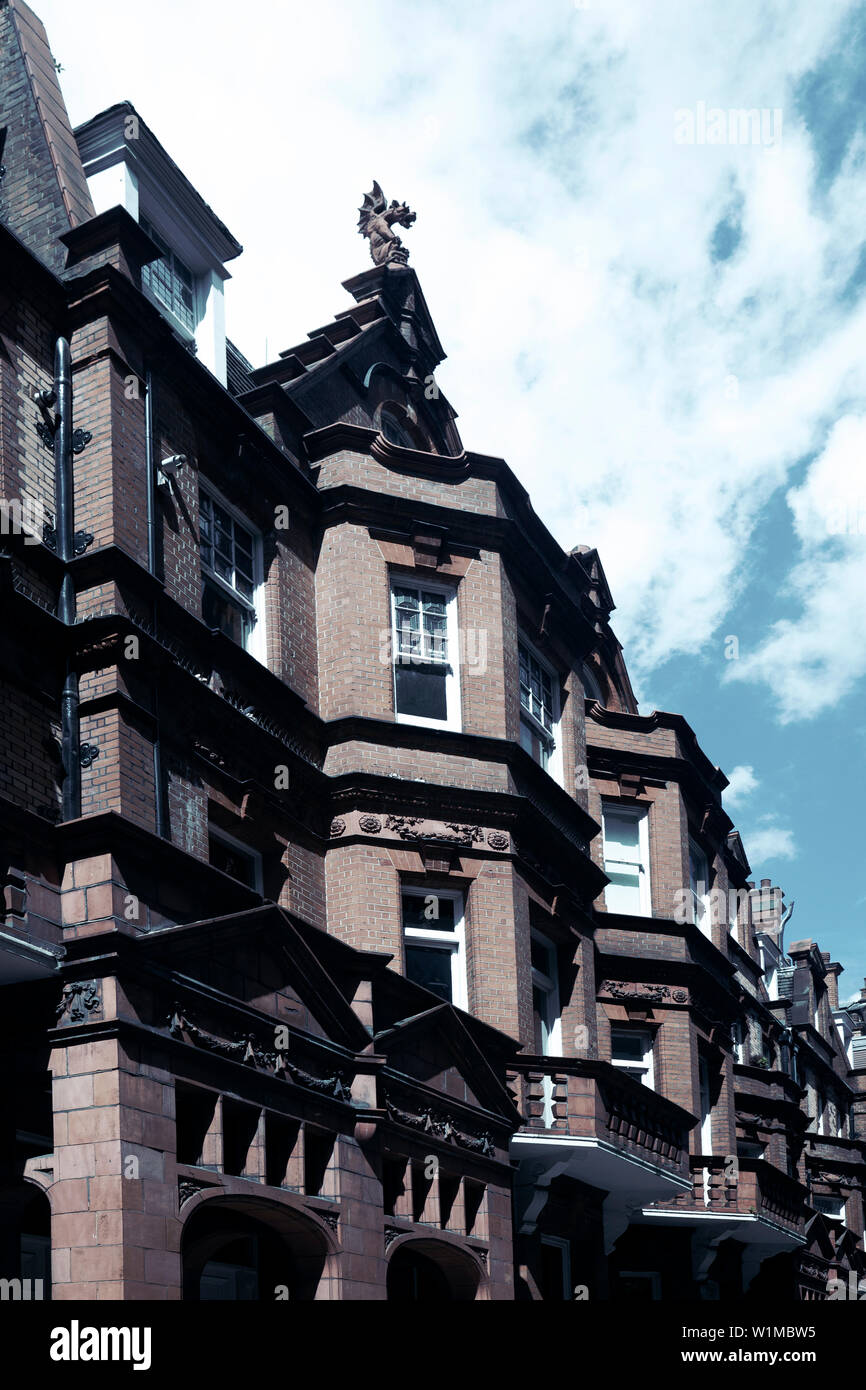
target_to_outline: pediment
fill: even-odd
[[[240,1004],[280,1020],[293,1027],[359,1051],[370,1044],[369,1035],[320,957],[326,955],[329,943],[323,934],[299,929],[285,910],[271,906],[212,920],[162,930],[139,940],[144,953],[171,973],[178,985],[188,979],[231,1002]],[[323,936],[322,952],[315,951],[310,938]]]
[[[456,1102],[489,1110],[511,1123],[518,1117],[507,1089],[487,1061],[483,1053],[456,1011],[449,1005],[444,1003],[402,1021],[374,1038],[376,1052],[386,1055],[389,1073],[398,1073]]]

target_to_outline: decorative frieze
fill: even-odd
[[[631,981],[606,980],[601,984],[599,994],[606,994],[615,999],[626,999],[652,1003],[670,1002],[680,1005],[689,1004],[689,992],[683,988],[659,984],[654,984]]]
[[[221,1038],[201,1028],[190,1020],[180,1005],[176,1003],[166,1025],[173,1037],[219,1055],[267,1070],[278,1076],[288,1076],[295,1084],[343,1102],[350,1102],[351,1088],[345,1073],[341,1071],[322,1077],[313,1075],[290,1061],[285,1050],[261,1045],[252,1032],[232,1038]]]
[[[411,1112],[395,1105],[386,1092],[384,1099],[386,1109],[390,1119],[471,1151],[492,1157],[495,1153],[495,1147],[491,1135],[487,1132],[472,1134],[458,1127],[452,1115],[442,1109],[427,1105],[417,1112]]]

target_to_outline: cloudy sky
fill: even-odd
[[[228,290],[229,333],[257,366],[347,305],[340,283],[368,263],[355,212],[372,178],[419,213],[406,239],[449,357],[440,374],[468,447],[504,456],[531,491],[536,509],[563,545],[598,545],[618,607],[615,621],[643,708],[680,709],[732,781],[726,805],[742,831],[756,877],[773,877],[797,903],[788,938],[813,937],[846,965],[842,994],[857,992],[866,969],[862,788],[866,718],[866,6],[838,0],[588,0],[244,0],[154,0],[131,10],[111,0],[31,0],[48,28],[74,124],[116,100],[129,98],[245,247]]]

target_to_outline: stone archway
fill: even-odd
[[[255,1198],[228,1197],[207,1200],[199,1204],[184,1223],[181,1246],[184,1301],[311,1301],[321,1294],[321,1285],[331,1251],[327,1237],[314,1220],[295,1210]]]
[[[51,1207],[45,1191],[38,1184],[25,1180],[0,1184],[0,1280],[21,1281],[20,1287],[14,1284],[3,1286],[11,1291],[8,1296],[34,1300],[51,1298]]]
[[[481,1282],[481,1273],[476,1261],[467,1253],[449,1242],[421,1238],[400,1241],[389,1258],[387,1273],[387,1301],[412,1302],[474,1301],[478,1298]]]

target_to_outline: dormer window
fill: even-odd
[[[160,248],[161,258],[142,267],[142,287],[176,318],[181,326],[192,335],[196,327],[195,300],[195,281],[192,273],[186,265],[171,249],[149,221],[142,216],[139,221],[142,228]]]
[[[411,435],[405,422],[394,409],[383,409],[381,416],[381,432],[389,442],[399,447],[414,449],[418,447]]]
[[[194,344],[197,360],[225,386],[227,378],[224,283],[230,276],[225,264],[241,254],[242,247],[171,158],[142,117],[127,102],[115,104],[75,130],[75,136],[96,214],[121,205],[159,248],[159,258],[141,268],[141,289],[188,346]]]

